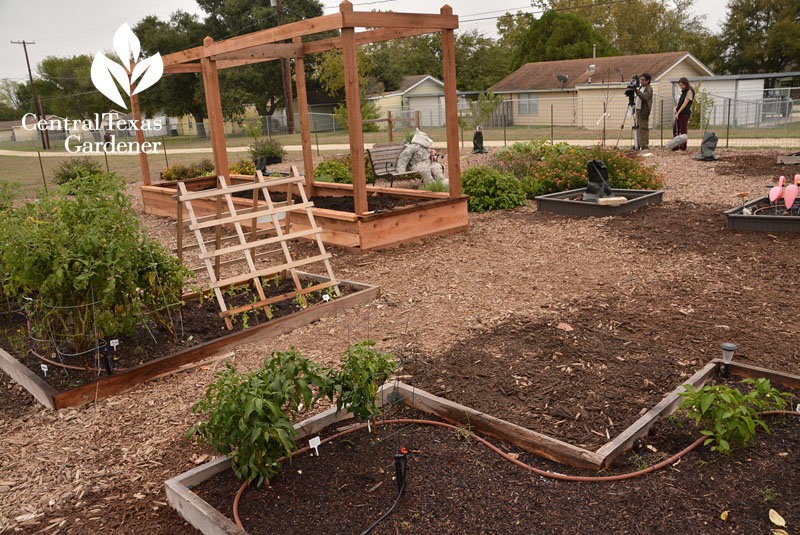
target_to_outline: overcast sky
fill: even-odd
[[[31,66],[35,71],[37,63],[49,55],[66,56],[86,53],[94,55],[99,49],[112,50],[112,35],[122,23],[127,22],[133,27],[144,16],[152,14],[162,18],[179,9],[193,13],[202,14],[194,0],[136,0],[124,2],[117,0],[0,0],[0,78],[27,80],[27,70],[22,46],[8,41],[36,41],[29,48]],[[449,3],[461,20],[460,29],[476,29],[496,37],[496,19],[490,18],[499,16],[505,12],[522,10],[533,11],[528,0],[440,0],[441,4]],[[377,8],[408,12],[439,12],[433,7],[440,4],[429,0],[352,0],[357,9],[369,10]],[[706,15],[708,28],[717,32],[725,16],[725,0],[694,0],[696,13]],[[337,0],[322,0],[326,14],[334,11],[338,5]],[[489,18],[471,23],[467,19]]]

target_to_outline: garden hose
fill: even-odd
[[[574,476],[538,469],[510,456],[486,440],[471,431],[467,431],[471,437],[482,443],[505,459],[540,476],[563,481],[582,482],[604,482],[617,481],[635,478],[652,472],[674,463],[679,459],[703,443],[709,437],[703,436],[676,454],[665,460],[641,470],[612,476]],[[439,421],[402,418],[398,419],[376,421],[373,425],[377,426],[399,424],[413,424],[437,426],[457,430],[465,428]],[[233,513],[235,523],[241,530],[246,531],[239,518],[238,505],[244,491],[248,486],[250,480],[245,480],[237,492],[234,500]],[[367,424],[361,424],[323,439],[319,444],[324,444],[342,436],[351,433],[367,428]],[[782,415],[789,415],[800,416],[800,411],[775,410],[758,413],[759,416]],[[311,446],[307,446],[277,460],[278,463],[311,450]],[[378,522],[384,518],[394,509],[394,504],[392,507]],[[377,522],[365,532],[367,533],[377,525]],[[395,504],[402,495],[401,491]],[[269,486],[269,481],[265,479],[266,482]]]

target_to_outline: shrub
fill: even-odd
[[[770,380],[761,378],[756,380],[746,379],[741,383],[753,385],[752,390],[747,394],[742,394],[739,390],[722,385],[707,385],[698,390],[690,385],[684,385],[686,392],[679,394],[685,398],[679,408],[688,410],[688,417],[694,420],[696,426],[703,427],[701,434],[708,436],[703,445],[712,445],[711,450],[726,455],[730,454],[733,447],[752,443],[758,425],[769,433],[769,428],[759,415],[759,411],[782,410],[788,405],[787,398],[795,397],[791,394],[782,393],[771,387]]]
[[[588,150],[587,159],[599,159],[604,161],[607,165],[611,187],[618,189],[663,189],[663,178],[656,173],[656,168],[645,165],[639,157],[629,157],[621,151],[613,148],[604,148],[598,145]]]
[[[420,189],[431,192],[449,192],[449,186],[442,181],[435,180],[421,186]]]
[[[62,163],[55,172],[54,178],[54,182],[59,185],[65,184],[79,177],[102,174],[104,172],[100,164],[92,160],[87,156],[80,157],[70,158]]]
[[[510,174],[505,174],[485,166],[478,166],[469,169],[462,173],[462,182],[463,192],[469,196],[468,207],[470,211],[482,212],[487,210],[512,209],[525,204],[526,193],[520,181]]]
[[[162,181],[176,181],[199,177],[214,176],[215,172],[215,168],[213,162],[206,158],[197,163],[188,166],[177,164],[166,168],[161,174]]]
[[[379,412],[376,404],[378,388],[391,376],[395,369],[395,363],[391,355],[380,353],[374,349],[375,341],[367,340],[350,346],[346,351],[343,357],[343,364],[341,370],[332,374],[333,390],[337,397],[336,406],[338,412],[344,408],[352,413],[358,419],[367,420]]]
[[[230,165],[230,172],[234,174],[249,175],[255,175],[255,163],[251,160],[241,160]]]
[[[0,180],[0,216],[1,218],[3,213],[11,210],[19,189],[19,184]]]
[[[111,173],[78,177],[61,187],[57,195],[40,199],[8,212],[0,220],[0,277],[10,295],[36,297],[27,306],[33,330],[39,333],[57,332],[78,353],[89,348],[97,333],[112,338],[121,333],[132,334],[134,327],[146,313],[172,331],[165,307],[180,302],[184,279],[189,273],[166,249],[149,237],[131,205],[121,180]]]
[[[268,163],[277,163],[282,162],[286,152],[281,144],[277,140],[261,138],[263,139],[257,139],[249,146],[251,158],[255,162],[259,156],[264,156],[267,160]]]
[[[351,167],[342,161],[342,159],[331,159],[323,162],[318,165],[314,172],[315,180],[326,182],[349,183],[353,183]]]

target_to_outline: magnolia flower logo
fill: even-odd
[[[140,42],[127,23],[123,23],[114,34],[113,43],[115,51],[122,62],[121,65],[107,58],[102,51],[98,51],[93,61],[91,69],[91,79],[96,88],[109,99],[127,110],[127,106],[117,86],[117,83],[129,97],[139,93],[155,84],[163,76],[163,60],[159,53],[138,62],[140,51]]]

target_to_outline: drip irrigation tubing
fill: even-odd
[[[653,472],[676,462],[682,457],[703,443],[709,437],[703,436],[676,454],[665,460],[639,471],[609,476],[575,476],[542,470],[529,465],[512,457],[472,431],[468,431],[471,437],[482,443],[505,459],[540,476],[558,480],[574,482],[607,482],[631,479]],[[374,422],[374,426],[378,426],[398,424],[412,424],[437,426],[456,430],[465,428],[448,423],[432,420],[423,420],[402,418]],[[246,531],[240,520],[238,506],[242,495],[249,484],[249,480],[245,480],[235,495],[233,506],[234,521],[239,529]],[[367,424],[360,424],[356,426],[335,434],[322,440],[320,445],[331,441],[348,434],[367,428]],[[800,416],[800,412],[784,410],[758,412],[758,416],[785,415]],[[277,460],[276,464],[311,450],[311,446],[305,446]],[[269,479],[264,480],[269,486]]]

